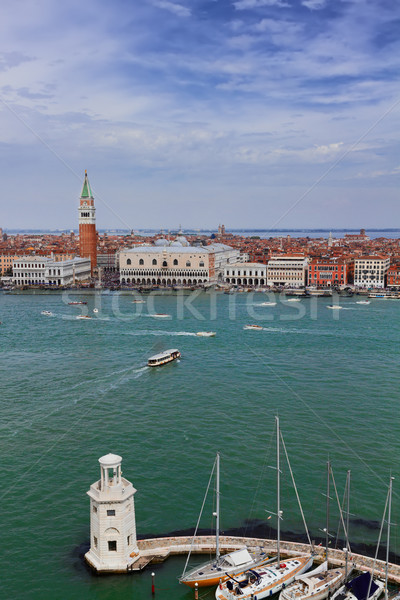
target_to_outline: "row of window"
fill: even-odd
[[[29,268],[39,268],[43,269],[45,268],[45,264],[35,263],[29,264],[23,263],[19,263],[14,265],[14,268],[20,268],[24,269]]]
[[[166,260],[162,261],[162,267],[168,267],[168,264]],[[179,264],[177,259],[173,259],[173,265],[176,266]],[[128,266],[132,264],[132,260],[128,258],[126,262]],[[152,265],[157,265],[158,263],[157,259],[153,259],[152,261]],[[144,265],[144,259],[139,259],[139,265]],[[188,259],[188,261],[186,261],[186,267],[191,267],[191,263]],[[199,267],[204,267],[204,261],[200,261],[199,263]]]

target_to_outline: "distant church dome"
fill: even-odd
[[[176,247],[182,247],[182,243],[179,241],[176,240],[174,241],[169,245]]]
[[[179,242],[182,246],[189,246],[189,243],[185,236],[178,236],[175,241],[175,242]]]
[[[165,246],[169,245],[169,243],[166,239],[162,238],[155,240],[154,245],[157,246]]]

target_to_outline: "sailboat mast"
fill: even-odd
[[[277,437],[277,563],[280,564],[280,514],[281,516],[280,509],[280,433],[279,422],[279,418],[277,415],[276,419]]]
[[[391,513],[392,491],[392,484],[394,477],[390,477],[389,491],[388,506],[388,517],[387,538],[386,557],[385,580],[385,600],[387,600],[388,596],[388,575],[389,553],[390,532],[391,520]]]
[[[328,563],[328,556],[329,534],[329,510],[330,488],[330,462],[328,459],[327,464],[327,495],[326,516],[326,556],[325,558]]]
[[[348,540],[349,530],[349,525],[350,503],[350,476],[351,472],[352,471],[348,470],[347,475],[347,503],[346,526],[346,551],[345,574],[345,578],[347,581],[348,569],[348,562],[349,544]]]
[[[220,526],[220,455],[217,451],[216,462],[216,560],[218,563],[220,556],[220,546],[219,542]]]

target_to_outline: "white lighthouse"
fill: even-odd
[[[136,490],[129,481],[122,477],[121,465],[122,459],[119,455],[107,454],[99,459],[101,479],[92,484],[88,493],[90,500],[90,549],[85,556],[86,561],[98,572],[119,572],[128,570],[139,557],[139,550],[137,545],[134,503],[134,495]]]

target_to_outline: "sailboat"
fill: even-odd
[[[332,596],[332,600],[377,600],[384,590],[385,592],[385,600],[388,600],[388,575],[389,551],[391,511],[392,491],[392,482],[394,478],[390,476],[390,481],[386,503],[381,525],[374,561],[374,566],[377,557],[387,506],[388,508],[387,533],[385,582],[379,579],[373,579],[373,573],[374,567],[373,565],[372,573],[368,572],[364,572],[347,583],[343,586]]]
[[[251,569],[243,569],[241,573],[235,577],[228,575],[228,579],[219,585],[216,591],[215,596],[216,600],[237,600],[238,596],[242,600],[252,600],[256,598],[260,600],[278,592],[285,586],[289,584],[294,580],[296,576],[300,575],[306,571],[312,566],[313,560],[313,555],[303,555],[293,558],[281,562],[280,547],[280,521],[282,518],[282,512],[280,508],[280,439],[279,418],[276,416],[277,442],[277,510],[276,514],[277,518],[277,555],[275,563],[270,565],[265,565]]]
[[[269,562],[275,560],[274,558],[270,559],[262,548],[256,551],[250,550],[246,547],[221,556],[220,545],[220,454],[217,453],[215,462],[211,473],[210,480],[216,470],[216,510],[213,514],[216,519],[216,554],[215,559],[208,562],[186,572],[191,553],[190,550],[182,576],[179,578],[179,582],[194,588],[196,583],[200,587],[216,585],[222,580],[225,580],[229,575],[234,576],[238,573],[246,569],[250,569]],[[201,512],[200,514],[192,544],[193,547],[198,525],[201,517]],[[207,496],[210,481],[206,492]]]
[[[329,460],[327,466],[328,473],[327,484],[326,527],[325,529],[326,537],[325,561],[318,567],[312,571],[296,577],[294,582],[291,584],[280,593],[280,600],[323,600],[335,592],[346,581],[348,574],[348,566],[347,557],[349,548],[348,543],[349,494],[350,486],[350,471],[348,471],[346,484],[347,496],[347,527],[345,528],[346,540],[346,566],[329,570],[328,565],[329,535],[329,510],[330,488],[330,480],[332,472]]]

